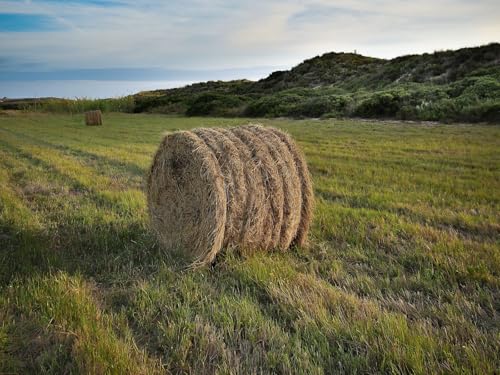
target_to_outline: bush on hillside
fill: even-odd
[[[303,98],[291,111],[292,116],[309,117],[321,117],[327,114],[331,115],[335,114],[342,115],[345,113],[346,109],[352,100],[347,96],[340,96],[331,95],[327,96],[320,96],[309,98]]]
[[[401,107],[402,98],[400,93],[394,92],[376,92],[360,102],[355,109],[354,114],[361,117],[393,117],[397,115]]]
[[[293,116],[294,110],[297,104],[303,100],[302,96],[296,94],[284,93],[262,97],[250,103],[244,112],[244,115],[252,117],[274,117]]]
[[[240,97],[233,95],[227,95],[215,93],[205,93],[196,97],[188,106],[186,111],[186,115],[191,116],[203,116],[207,115],[218,116],[238,116],[242,110],[242,106],[245,102]]]

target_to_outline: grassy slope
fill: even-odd
[[[190,273],[158,247],[148,229],[142,179],[163,131],[201,126],[236,125],[245,120],[108,114],[103,128],[83,127],[81,116],[26,114],[0,117],[0,372],[154,373],[159,371],[205,373],[219,372],[333,373],[340,372],[462,372],[492,373],[499,368],[500,233],[500,128],[496,126],[434,125],[340,121],[301,121],[267,120],[263,123],[285,128],[294,135],[306,153],[314,179],[317,204],[311,249],[295,249],[285,254],[223,255],[213,268]]]

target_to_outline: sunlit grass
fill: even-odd
[[[0,372],[27,373],[150,373],[160,371],[179,373],[336,373],[340,372],[493,373],[499,369],[500,334],[499,301],[500,297],[500,129],[496,126],[468,125],[432,125],[329,120],[319,121],[263,120],[265,124],[281,127],[292,133],[306,153],[314,181],[317,202],[310,249],[293,249],[285,254],[221,255],[213,267],[195,272],[185,270],[181,261],[161,250],[149,230],[144,193],[144,176],[163,132],[200,126],[228,126],[248,122],[244,119],[182,118],[151,115],[105,114],[103,127],[84,127],[82,116],[31,114],[0,116]]]

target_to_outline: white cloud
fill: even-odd
[[[80,1],[0,1],[0,12],[43,14],[51,17],[60,29],[48,32],[0,32],[1,56],[17,63],[36,62],[47,68],[120,67],[210,68],[245,67],[260,65],[292,65],[308,57],[332,50],[340,51],[357,49],[360,53],[384,57],[481,44],[500,40],[500,27],[497,20],[500,9],[499,1],[481,0],[472,2],[460,0],[423,0],[416,2],[389,0],[364,1],[354,0],[329,1],[325,0],[302,1],[298,0],[210,1],[206,0],[170,1],[166,2],[157,0],[138,1],[124,0],[112,6],[101,6]]]

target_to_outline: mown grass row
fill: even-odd
[[[266,124],[282,127],[291,132],[305,151],[314,178],[317,201],[311,249],[296,249],[284,254],[223,254],[213,267],[195,272],[185,270],[182,261],[161,250],[149,230],[142,184],[151,157],[164,131],[202,126],[226,126],[246,122],[239,119],[205,119],[116,114],[106,115],[104,127],[86,128],[79,116],[25,114],[0,118],[0,372],[169,373],[292,373],[387,372],[397,373],[458,372],[494,373],[500,365],[499,273],[500,267],[499,218],[500,159],[497,154],[500,130],[495,126],[443,125],[428,126],[393,123],[265,120]]]

